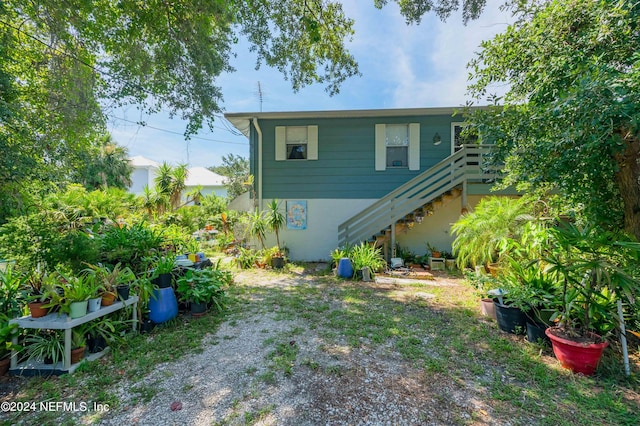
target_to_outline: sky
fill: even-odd
[[[219,77],[217,81],[224,96],[224,112],[236,112],[375,109],[441,107],[454,107],[463,105],[470,98],[466,94],[469,72],[466,66],[479,50],[480,43],[504,31],[512,20],[509,13],[498,10],[503,0],[488,0],[485,10],[479,19],[464,26],[460,12],[454,14],[444,23],[433,14],[425,15],[420,25],[407,26],[396,4],[392,2],[380,10],[373,7],[373,0],[343,0],[345,15],[355,20],[355,34],[348,46],[358,63],[362,75],[348,80],[342,85],[339,95],[330,96],[322,85],[309,86],[296,93],[278,71],[263,65],[259,70],[255,70],[256,56],[249,49],[249,44],[241,40],[234,51],[237,55],[230,61],[236,71]],[[183,135],[186,123],[163,112],[153,115],[142,114],[136,106],[128,106],[113,112],[108,127],[115,141],[128,149],[130,157],[140,155],[155,161],[206,167],[222,165],[222,156],[232,154],[249,157],[249,141],[221,116],[217,117],[212,130],[207,127],[187,141]],[[258,81],[263,94],[261,105],[258,94]],[[148,126],[137,125],[143,120]]]

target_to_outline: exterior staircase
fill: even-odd
[[[414,221],[416,217],[424,217],[432,213],[435,204],[460,195],[463,191],[463,185],[469,182],[492,182],[498,177],[498,170],[487,169],[483,157],[489,153],[491,145],[463,145],[458,151],[438,163],[432,167],[396,189],[341,224],[338,229],[338,236],[339,246],[354,245],[364,241],[378,240],[387,234],[396,223],[405,221],[409,222]]]

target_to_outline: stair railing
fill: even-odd
[[[432,201],[436,198],[466,181],[477,180],[491,180],[497,177],[496,171],[483,169],[483,156],[489,152],[491,145],[464,145],[461,149],[414,178],[392,191],[360,212],[341,224],[338,229],[338,237],[339,245],[352,244],[367,240],[377,233],[393,224],[415,210]]]

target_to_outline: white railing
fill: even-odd
[[[488,180],[497,178],[496,170],[487,170],[483,168],[483,156],[489,152],[491,145],[464,145],[462,149],[441,161],[429,169],[404,184],[338,226],[338,236],[339,246],[354,244],[368,240],[374,235],[393,224],[415,210],[432,201],[439,196],[469,180]]]

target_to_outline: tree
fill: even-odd
[[[571,203],[584,205],[587,215],[601,225],[625,230],[640,239],[640,64],[640,4],[622,1],[561,0],[547,1],[540,0],[529,3],[519,3],[513,8],[517,21],[503,33],[482,44],[482,50],[470,65],[476,80],[469,88],[476,101],[484,99],[493,85],[506,83],[509,89],[503,99],[489,96],[495,106],[476,113],[472,119],[483,137],[496,141],[496,161],[506,163],[504,186],[514,184],[523,190],[559,190]]]
[[[233,199],[240,195],[248,190],[246,183],[249,178],[249,162],[246,158],[232,154],[222,156],[222,160],[223,164],[220,166],[209,167],[210,170],[223,176],[227,177],[227,181],[226,185],[229,199]]]
[[[96,143],[91,145],[87,151],[81,151],[79,155],[81,156],[79,164],[84,164],[84,166],[79,165],[74,171],[74,175],[71,179],[80,183],[89,189],[104,189],[111,187],[126,189],[131,185],[131,178],[132,168],[129,162],[127,149],[113,142],[110,134],[105,134],[97,138]]]

